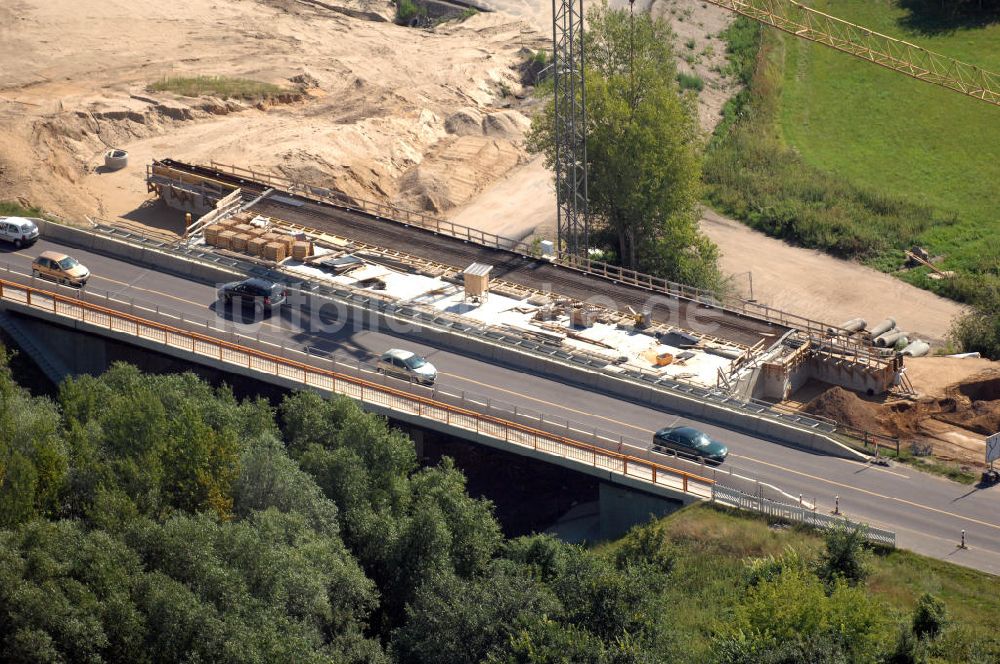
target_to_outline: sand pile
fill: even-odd
[[[861,399],[854,393],[839,387],[832,387],[808,403],[803,409],[806,413],[828,418],[841,424],[865,431],[881,433],[882,428],[876,415],[877,406]]]
[[[106,0],[98,4],[59,0],[26,0],[0,6],[0,24],[10,27],[0,45],[0,190],[5,198],[38,205],[63,216],[82,220],[83,215],[136,218],[147,197],[143,166],[154,158],[172,157],[186,161],[231,163],[299,178],[361,198],[405,204],[439,212],[460,204],[527,159],[521,144],[528,121],[517,106],[524,91],[518,73],[526,54],[545,48],[550,37],[521,20],[503,13],[486,13],[420,30],[392,24],[393,5],[386,0],[179,0],[165,4],[149,0]],[[175,76],[217,76],[270,82],[295,92],[274,105],[204,97],[197,99],[149,90],[150,83]],[[130,168],[109,174],[100,169],[103,153],[110,145],[130,151]],[[456,118],[451,131],[444,121],[464,108],[469,118]],[[455,173],[466,174],[466,181],[451,182]]]

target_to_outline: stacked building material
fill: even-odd
[[[295,241],[292,246],[291,256],[298,261],[304,261],[305,259],[313,254],[313,246],[311,242],[307,241]]]
[[[287,256],[287,249],[285,244],[281,242],[270,242],[264,246],[264,258],[277,262],[279,262]]]
[[[231,249],[233,244],[233,239],[237,234],[231,230],[226,230],[218,233],[216,246],[223,249]]]
[[[219,233],[224,229],[217,224],[213,224],[204,228],[204,236],[206,244],[212,246],[216,246]]]
[[[268,244],[268,240],[262,237],[255,237],[249,240],[247,249],[250,254],[254,256],[263,256],[265,244]]]
[[[232,239],[231,246],[230,248],[234,251],[246,253],[248,250],[248,243],[252,238],[250,234],[244,233],[237,233]]]

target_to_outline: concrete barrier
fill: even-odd
[[[36,219],[41,237],[46,239],[122,260],[135,264],[213,285],[230,281],[244,277],[243,273],[223,267],[189,259],[166,252],[122,241],[115,238],[83,229],[41,219]]]

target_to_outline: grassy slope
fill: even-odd
[[[958,225],[932,228],[920,237],[934,253],[946,254],[949,266],[988,271],[984,262],[1000,260],[996,245],[1000,243],[1000,108],[907,77],[791,36],[782,36],[785,64],[779,123],[782,136],[810,164],[845,177],[851,181],[959,214]],[[1000,71],[1000,23],[981,29],[956,31],[932,36],[908,31],[902,21],[908,14],[890,2],[866,0],[817,0],[812,6],[839,17],[993,71]]]
[[[679,609],[673,618],[678,622],[678,632],[685,635],[689,661],[707,661],[710,636],[721,622],[725,622],[739,598],[733,591],[740,583],[746,558],[782,554],[788,546],[795,549],[805,558],[814,559],[823,549],[823,540],[817,532],[796,528],[773,529],[762,519],[716,509],[705,505],[693,505],[664,519],[677,562],[669,584],[662,589]],[[922,592],[932,592],[945,602],[951,620],[950,637],[940,645],[955,649],[952,655],[942,661],[966,661],[963,645],[975,639],[990,639],[1000,632],[1000,596],[997,577],[941,561],[898,550],[875,555],[868,587],[902,623],[908,618]],[[600,547],[606,551],[615,549],[616,542]]]

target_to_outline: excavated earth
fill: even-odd
[[[859,429],[896,437],[916,452],[974,467],[984,467],[985,437],[1000,431],[1000,369],[994,366],[975,372],[961,380],[912,398],[887,400],[882,402],[870,401],[839,387],[831,387],[807,403],[802,409],[806,412],[831,418]],[[966,360],[950,360],[946,358],[926,358],[925,362],[943,364],[949,362],[960,365]]]

